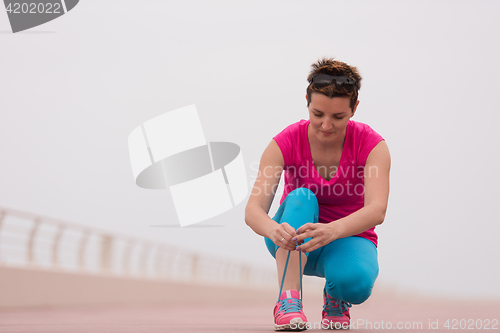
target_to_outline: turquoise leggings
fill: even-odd
[[[375,281],[379,272],[377,256],[377,249],[373,242],[362,237],[352,236],[338,239],[326,245],[306,254],[308,259],[304,271],[304,275],[323,277],[327,280],[325,287],[328,294],[335,299],[359,305],[369,298]],[[305,223],[318,223],[318,204],[317,199],[313,192],[306,188],[298,188],[289,193],[272,219],[279,223],[286,222],[296,230]],[[270,239],[265,238],[266,245],[273,258],[278,248]],[[296,268],[288,267],[288,271]]]

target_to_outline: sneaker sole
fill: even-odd
[[[307,325],[308,323],[303,321],[301,318],[295,318],[291,320],[289,324],[279,325],[275,324],[275,331],[300,331],[307,330]]]

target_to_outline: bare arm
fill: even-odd
[[[310,241],[300,246],[300,250],[309,252],[327,244],[336,239],[356,235],[382,223],[384,220],[388,202],[389,190],[390,156],[386,142],[381,140],[373,149],[370,153],[367,159],[364,172],[364,207],[353,213],[345,217],[327,224],[317,224],[309,223],[302,226],[297,230],[298,235],[297,240],[300,244],[305,238],[314,237]]]
[[[289,250],[295,250],[295,245],[291,240],[297,235],[294,229],[285,222],[280,224],[274,221],[268,214],[277,189],[284,166],[284,160],[280,149],[276,142],[272,140],[262,155],[259,167],[259,171],[248,202],[245,211],[245,221],[250,228],[259,235],[269,238],[277,245]]]

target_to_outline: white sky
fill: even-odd
[[[386,222],[378,227],[380,272],[378,283],[427,294],[466,297],[500,297],[498,260],[500,256],[498,205],[500,181],[497,172],[499,145],[497,125],[500,118],[495,98],[498,88],[500,49],[498,42],[500,1],[271,1],[112,1],[82,0],[76,8],[63,17],[23,33],[11,34],[6,12],[0,9],[0,206],[15,208],[132,235],[160,240],[188,248],[270,267],[274,266],[261,238],[244,224],[244,202],[234,209],[201,224],[225,227],[199,228],[149,227],[164,224],[178,224],[169,191],[144,190],[135,186],[129,162],[127,137],[135,127],[159,114],[195,103],[208,140],[236,142],[242,150],[250,183],[261,155],[271,138],[288,125],[308,116],[305,101],[306,77],[311,63],[323,56],[333,56],[359,68],[364,78],[356,120],[369,124],[385,138],[392,154],[391,193]]]

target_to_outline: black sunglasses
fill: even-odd
[[[343,88],[349,91],[353,91],[355,87],[356,80],[350,78],[346,76],[333,76],[326,74],[317,74],[312,77],[310,83],[314,84],[315,87],[319,88],[324,87],[330,85],[334,85],[334,87]]]

